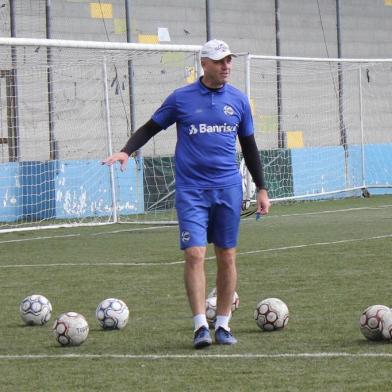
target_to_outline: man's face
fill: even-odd
[[[228,56],[220,60],[212,60],[208,58],[202,58],[201,63],[204,71],[203,82],[209,87],[216,88],[220,87],[227,82],[230,76],[232,65],[232,56]]]

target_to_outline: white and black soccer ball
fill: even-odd
[[[382,340],[383,336],[382,335],[382,331],[381,320],[384,314],[390,311],[389,307],[382,305],[371,305],[364,310],[360,317],[359,324],[360,330],[365,337],[370,340]]]
[[[211,327],[212,326],[215,324],[216,318],[217,298],[216,296],[211,296],[213,297],[208,297],[206,300],[206,315],[207,321]]]
[[[53,333],[55,338],[60,345],[65,346],[78,346],[82,344],[87,339],[89,331],[89,327],[87,322],[84,316],[78,313],[74,312],[67,312],[60,315],[55,321],[53,328]]]
[[[277,298],[267,298],[258,303],[254,312],[254,318],[259,328],[268,331],[278,330],[283,328],[287,325],[289,318],[289,310],[286,304],[281,300]]]
[[[240,301],[239,300],[239,296],[237,292],[235,291],[233,295],[233,299],[231,307],[231,312],[233,313],[238,309]],[[217,291],[216,286],[215,289],[214,287],[210,293],[209,293],[207,298],[216,297],[217,297]]]
[[[20,316],[24,323],[28,325],[42,325],[48,322],[51,316],[52,310],[52,306],[49,300],[45,296],[36,294],[25,297],[20,304]]]
[[[129,318],[129,310],[126,304],[122,300],[114,298],[109,298],[102,301],[98,306],[96,310],[96,318],[100,326],[104,329],[123,329],[127,325]]]
[[[384,312],[381,317],[380,330],[381,330],[382,338],[389,341],[392,341],[392,311],[390,308],[389,311]]]

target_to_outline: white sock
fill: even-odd
[[[204,326],[208,329],[209,328],[207,320],[205,314],[198,314],[193,317],[194,325],[194,331],[197,331],[200,327]]]
[[[217,315],[215,325],[215,330],[216,330],[220,327],[224,328],[225,330],[230,331],[229,325],[229,321],[231,317],[231,315],[228,316],[224,315]]]

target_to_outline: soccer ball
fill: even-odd
[[[83,315],[75,312],[68,312],[60,315],[56,320],[53,326],[53,333],[58,343],[63,346],[78,346],[82,344],[87,338],[89,331],[89,327],[87,322]]]
[[[215,323],[216,319],[216,315],[217,297],[215,296],[211,297],[208,297],[206,300],[206,317],[208,322],[210,326],[213,326]]]
[[[388,311],[383,312],[382,317],[381,315],[380,331],[381,329],[382,338],[391,341],[392,339],[392,311],[391,309]]]
[[[22,300],[20,307],[20,315],[22,320],[28,325],[42,325],[48,322],[51,316],[52,310],[52,306],[48,299],[41,295],[30,295]]]
[[[268,298],[258,303],[254,312],[254,318],[258,326],[262,329],[266,331],[271,331],[280,329],[284,328],[287,324],[289,319],[289,311],[287,305],[281,300],[277,298]]]
[[[98,306],[96,310],[96,318],[100,326],[104,329],[123,329],[127,325],[129,317],[129,310],[126,304],[122,300],[113,298],[109,298],[102,301]]]
[[[381,323],[381,319],[385,313],[390,311],[389,307],[382,305],[372,305],[365,309],[360,317],[359,323],[360,325],[360,330],[365,337],[370,340],[382,340]]]
[[[239,305],[239,297],[237,292],[234,292],[233,297],[233,299],[231,307],[231,311],[232,313],[238,309]],[[217,297],[217,290],[216,288],[212,288],[214,289],[208,294],[208,298]],[[215,306],[216,308],[216,305]]]

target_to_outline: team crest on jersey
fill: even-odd
[[[182,230],[181,237],[182,242],[189,242],[190,238],[190,233],[187,231],[183,231]]]
[[[232,107],[228,105],[225,105],[223,109],[224,114],[229,115],[227,116],[232,116],[234,113],[234,111]]]

